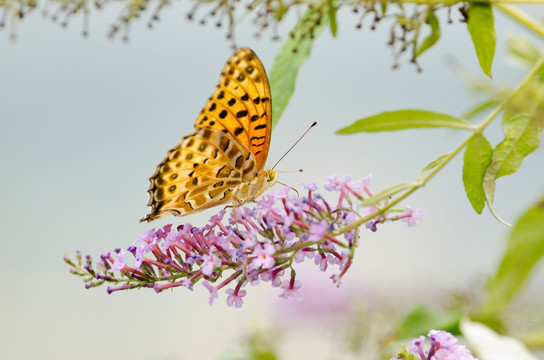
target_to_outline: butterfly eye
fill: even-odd
[[[267,180],[268,183],[274,183],[277,181],[277,172],[273,170],[269,169],[270,170],[266,170],[267,175],[268,179]],[[274,184],[270,184],[272,185]]]

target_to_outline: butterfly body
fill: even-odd
[[[239,48],[226,63],[215,91],[202,110],[196,121],[194,132],[182,138],[180,142],[169,151],[150,179],[149,198],[148,204],[152,211],[140,221],[150,221],[166,214],[181,216],[214,206],[231,202],[236,206],[252,201],[277,182],[277,173],[272,170],[263,170],[268,153],[271,131],[271,103],[269,86],[264,67],[255,54],[249,48]]]

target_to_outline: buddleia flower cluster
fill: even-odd
[[[118,249],[103,254],[95,264],[90,255],[83,256],[79,251],[73,259],[68,253],[64,259],[71,267],[71,273],[83,277],[88,289],[108,283],[107,292],[112,293],[123,290],[146,288],[159,292],[170,288],[183,287],[192,291],[195,284],[200,283],[210,291],[209,304],[213,303],[221,289],[226,288],[228,306],[241,307],[247,292],[244,287],[262,282],[267,282],[280,289],[280,297],[300,300],[300,282],[296,277],[295,265],[304,261],[313,261],[323,272],[331,267],[336,269],[331,279],[338,286],[353,262],[354,253],[363,223],[370,231],[376,231],[379,225],[388,222],[402,220],[413,226],[417,220],[422,218],[422,212],[408,207],[404,210],[379,213],[379,205],[360,208],[361,200],[373,196],[369,186],[369,178],[354,181],[348,176],[340,177],[333,175],[323,187],[337,199],[332,203],[319,194],[317,185],[313,183],[304,184],[305,196],[300,196],[289,187],[265,194],[253,207],[236,207],[227,218],[224,209],[212,217],[203,228],[187,224],[176,226],[170,224],[158,229],[152,229],[141,236],[126,250]],[[128,256],[135,258],[131,265],[127,261]]]
[[[415,340],[411,341],[409,346],[404,348],[403,350],[390,360],[479,360],[473,357],[472,353],[465,346],[457,344],[458,340],[449,332],[438,330],[432,330],[427,334],[432,346],[427,350],[424,350],[425,337],[421,336]]]

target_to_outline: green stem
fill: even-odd
[[[468,143],[476,134],[481,134],[486,127],[491,123],[494,118],[502,112],[509,101],[520,92],[522,88],[526,86],[529,82],[544,66],[544,56],[537,61],[533,67],[520,83],[483,121],[480,125],[474,128],[474,132],[451,152],[434,168],[423,178],[416,182],[414,186],[375,212],[364,217],[354,222],[348,226],[332,234],[334,236],[350,231],[357,228],[375,217],[383,214],[388,210],[409,196],[414,192],[425,185],[431,179],[457,155]]]
[[[539,35],[539,36],[544,37],[544,26],[539,22],[535,20],[524,12],[518,8],[507,5],[503,3],[498,2],[493,4],[494,7],[498,8],[508,15]]]

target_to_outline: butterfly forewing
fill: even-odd
[[[269,85],[264,67],[253,51],[247,48],[239,48],[227,62],[221,73],[219,82],[214,93],[202,110],[195,124],[195,128],[206,127],[213,127],[219,129],[225,129],[243,145],[251,150],[257,162],[257,170],[263,170],[267,158],[271,131],[271,102]]]

